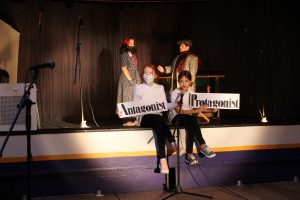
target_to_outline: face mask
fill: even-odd
[[[127,46],[127,50],[133,54],[136,54],[137,50],[136,50],[135,46]]]
[[[152,74],[145,74],[144,73],[143,78],[146,84],[150,85],[151,84],[154,82],[154,78]]]

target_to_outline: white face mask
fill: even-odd
[[[154,81],[154,76],[151,74],[145,74],[144,73],[143,78],[146,84],[151,85]]]

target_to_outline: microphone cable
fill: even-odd
[[[92,118],[94,122],[98,128],[100,127],[95,118],[94,110],[91,102],[90,94],[90,90],[89,77],[87,72],[86,74],[87,90],[88,103],[91,111]],[[78,16],[78,19],[80,24],[80,28],[82,32],[82,40],[85,41],[86,37],[86,35],[84,29],[83,18],[80,14],[80,16]],[[83,74],[82,67],[80,65],[81,69],[81,77]],[[84,51],[85,57],[87,56],[86,53],[86,51]],[[84,64],[84,63],[80,63],[83,64]],[[82,60],[80,61],[82,62]]]
[[[238,197],[242,199],[248,200],[250,199],[248,199],[245,197],[244,197],[237,193],[229,189],[222,186],[217,185],[214,187],[220,191],[224,192],[233,196],[234,196]],[[211,185],[215,185],[208,177],[203,170],[200,165],[198,167],[200,171],[209,183]],[[198,182],[195,180],[198,186],[201,187],[199,183],[198,185]],[[191,173],[190,169],[189,172]]]
[[[94,112],[91,102],[90,94],[89,89],[89,83],[88,74],[87,77],[87,86],[88,100],[91,111],[92,117],[94,122],[99,129],[99,126],[95,118]]]

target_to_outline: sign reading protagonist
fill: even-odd
[[[133,116],[142,115],[152,113],[156,113],[164,111],[167,111],[167,102],[165,98],[160,98],[162,99],[149,99],[141,101],[135,101],[120,103],[117,104],[119,112],[121,112],[121,114],[120,118],[128,117]]]
[[[201,106],[206,105],[210,108],[229,109],[239,109],[240,105],[240,94],[220,93],[191,93],[189,96],[189,103],[191,108],[197,108]]]

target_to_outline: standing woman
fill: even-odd
[[[135,44],[135,40],[131,37],[129,37],[124,40],[120,49],[121,59],[120,57],[121,63],[121,72],[119,80],[118,89],[117,99],[117,103],[120,103],[132,101],[133,95],[133,89],[136,84],[140,84],[141,82],[141,78],[140,78],[137,66],[137,61]],[[123,126],[135,126],[137,125],[136,118],[123,118]],[[118,113],[118,108],[116,112]]]

